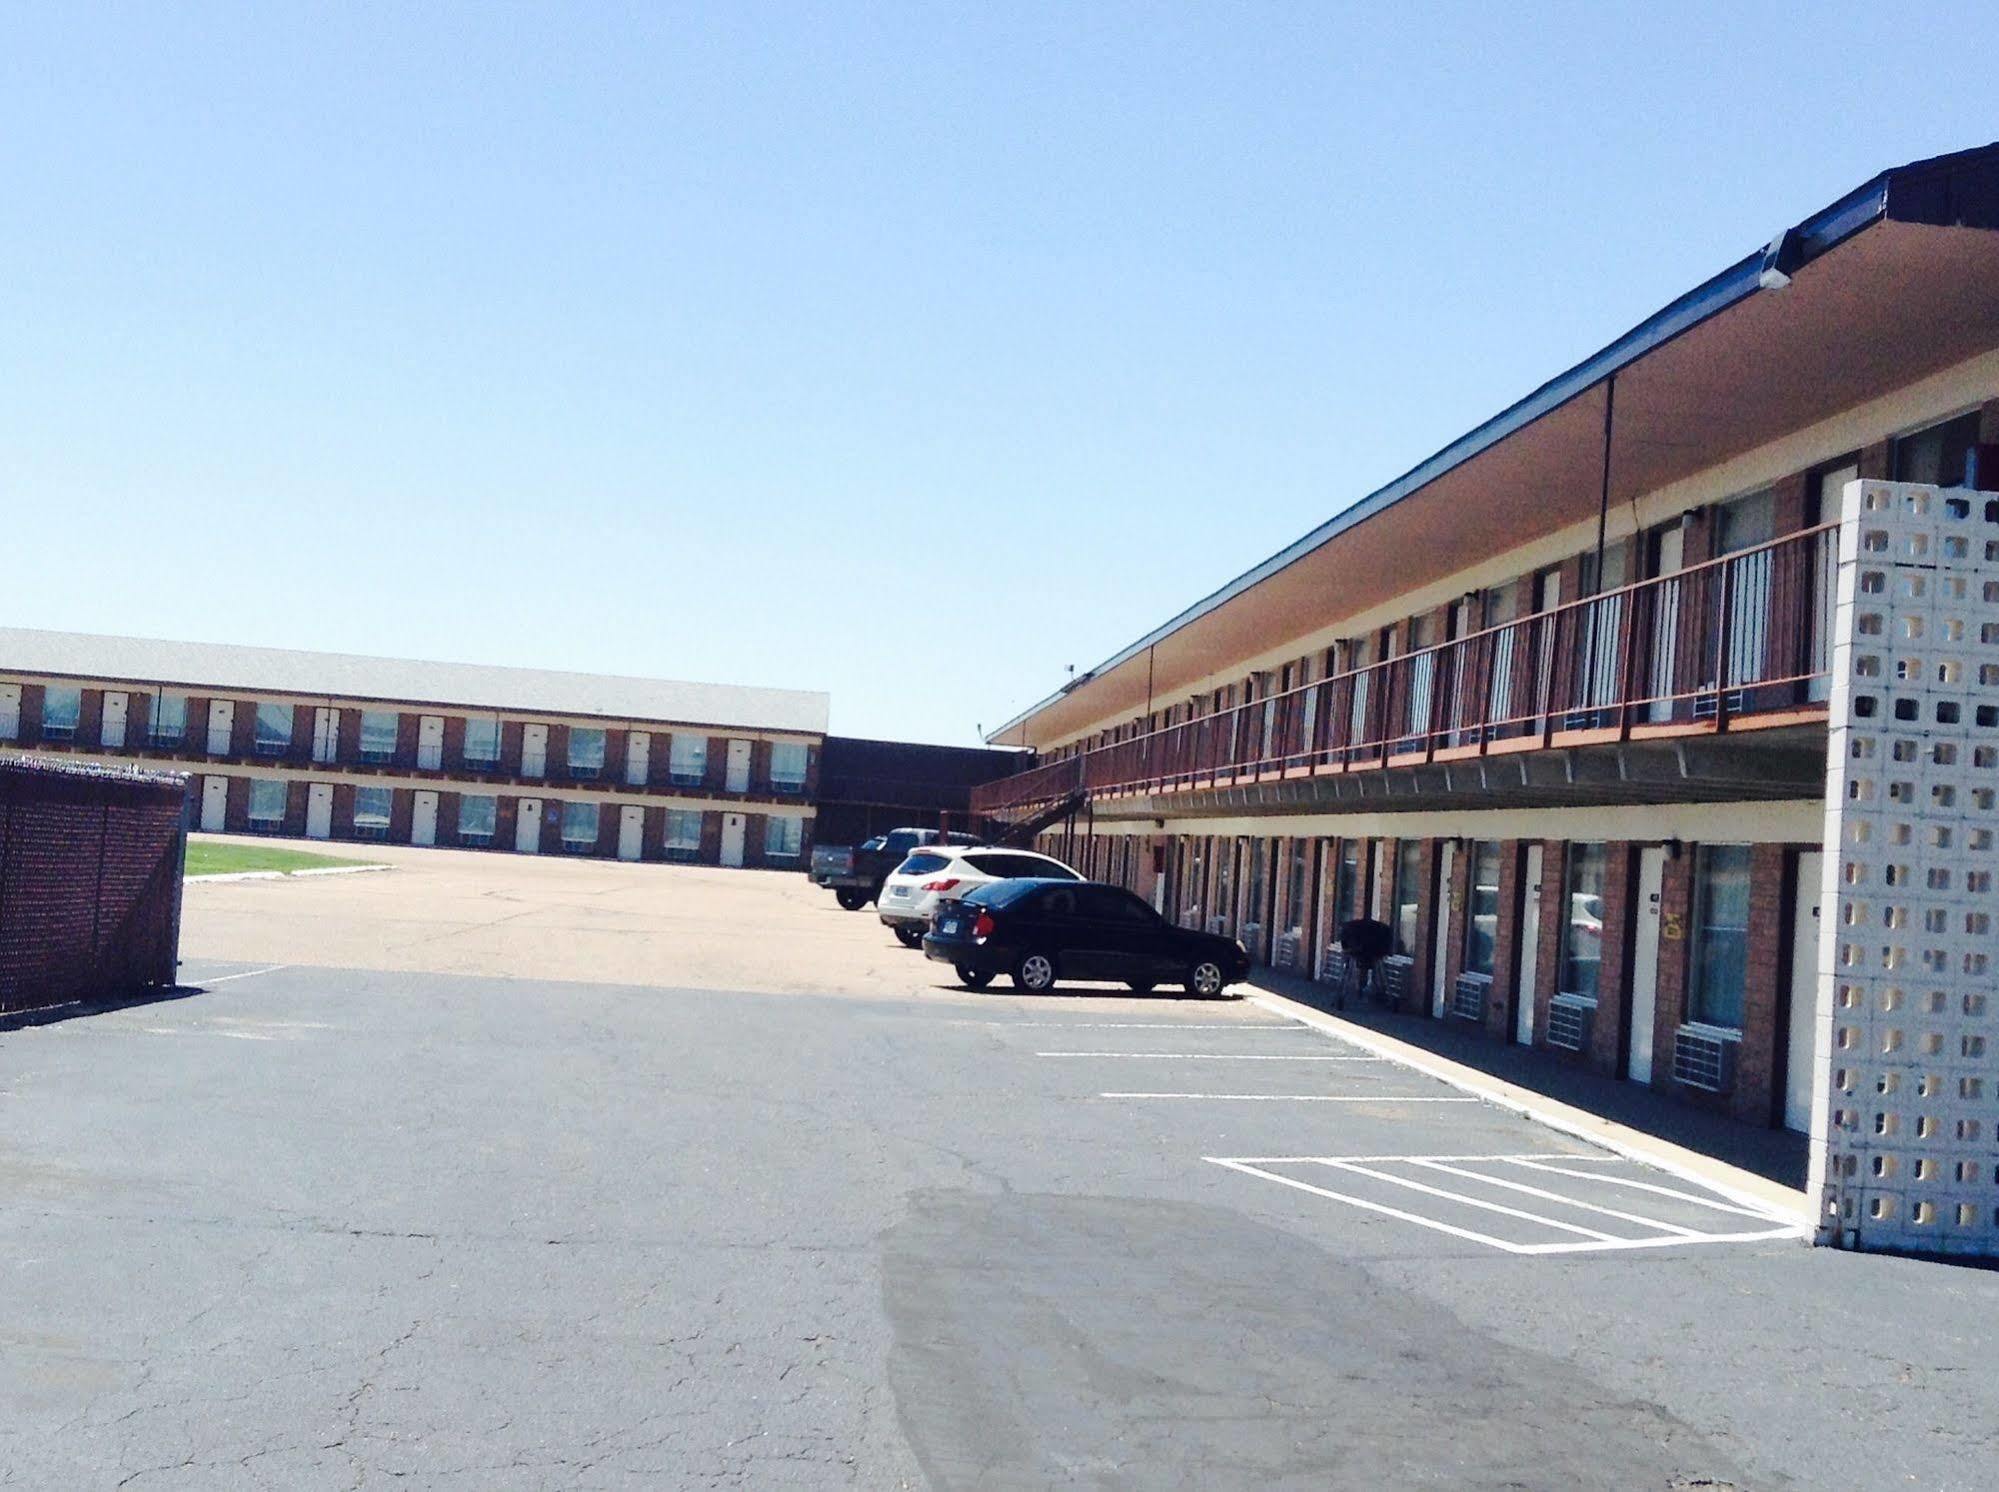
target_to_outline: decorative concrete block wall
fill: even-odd
[[[1821,1203],[1819,1241],[1843,1247],[1967,1255],[1999,1255],[1999,789],[1999,495],[1908,484],[1857,480],[1844,491],[1830,702],[1828,802],[1816,1052],[1820,1077],[1813,1129],[1813,1194]]]

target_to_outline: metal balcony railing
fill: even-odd
[[[1838,525],[1829,524],[1254,701],[975,787],[971,807],[985,816],[1014,812],[1082,791],[1092,795],[1202,788],[1319,772],[1379,768],[1552,746],[1729,727],[1737,717],[1815,710],[1826,698]]]

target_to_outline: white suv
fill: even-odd
[[[940,900],[959,900],[973,889],[1000,880],[1023,878],[1082,880],[1080,873],[1049,857],[1022,849],[933,845],[914,849],[884,882],[877,903],[880,918],[906,947],[918,947]]]

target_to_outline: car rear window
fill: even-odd
[[[1043,883],[1009,879],[990,883],[977,887],[964,898],[967,903],[997,907],[1004,907],[1037,889]]]
[[[1001,878],[1031,877],[1073,879],[1072,873],[1057,863],[1034,855],[999,853],[966,855],[966,863],[983,874]]]
[[[902,863],[896,873],[911,875],[929,874],[947,867],[951,863],[948,857],[932,853],[912,853]]]

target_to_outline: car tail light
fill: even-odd
[[[997,926],[989,913],[981,911],[975,921],[972,930],[973,937],[978,940],[983,940],[991,936]]]
[[[950,890],[960,883],[960,878],[953,877],[930,881],[924,884],[922,889],[927,892],[944,892]]]

